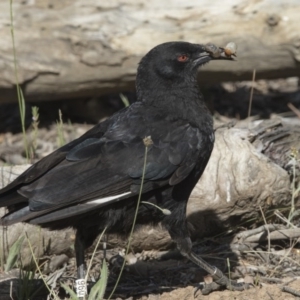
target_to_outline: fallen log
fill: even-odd
[[[224,81],[251,80],[253,68],[257,70],[257,78],[272,78],[296,76],[300,73],[300,25],[299,21],[300,7],[297,0],[278,2],[270,0],[244,2],[227,0],[212,5],[210,0],[186,2],[171,0],[166,2],[158,0],[148,1],[141,0],[111,1],[80,0],[68,1],[54,0],[50,1],[13,1],[15,40],[19,72],[18,77],[27,101],[66,99],[93,97],[108,93],[133,90],[137,65],[141,57],[154,46],[163,42],[175,40],[183,40],[199,43],[212,42],[223,47],[229,40],[238,43],[238,63],[221,62],[205,66],[201,73],[202,84]],[[0,6],[0,103],[16,101],[14,65],[12,43],[10,31],[10,14],[9,1],[1,1]]]

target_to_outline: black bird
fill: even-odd
[[[208,264],[193,252],[186,221],[186,205],[191,192],[204,170],[211,154],[214,142],[213,120],[203,101],[196,78],[198,67],[214,59],[232,59],[224,53],[224,49],[211,45],[203,45],[184,42],[168,42],[155,47],[144,56],[139,65],[136,79],[137,101],[96,126],[79,138],[62,147],[33,165],[16,179],[0,191],[0,207],[8,206],[9,213],[2,218],[2,225],[9,225],[19,222],[37,224],[50,229],[62,229],[71,226],[76,229],[75,248],[79,279],[85,277],[84,250],[91,245],[99,233],[107,226],[107,232],[126,234],[131,228],[141,183],[145,152],[144,138],[148,137],[151,142],[148,148],[142,199],[171,211],[171,215],[165,215],[158,209],[146,203],[141,204],[138,213],[137,223],[141,224],[161,222],[166,227],[181,253],[210,273],[218,284],[237,289],[242,289],[239,285],[232,282],[217,269]]]

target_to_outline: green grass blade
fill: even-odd
[[[13,51],[13,57],[14,63],[15,79],[16,83],[17,95],[20,113],[21,122],[23,138],[25,152],[27,161],[29,160],[29,151],[26,133],[25,122],[26,108],[25,101],[21,87],[19,85],[17,61],[16,51],[14,33],[14,27],[13,23],[14,19],[13,15],[13,11],[12,6],[13,8],[12,0],[10,0],[10,20],[11,32]]]
[[[101,277],[93,287],[90,292],[88,300],[102,300],[104,296],[106,290],[108,279],[108,268],[106,262],[104,258],[102,265],[101,272]]]
[[[98,239],[97,243],[92,254],[92,255],[89,266],[88,267],[86,274],[85,280],[87,283],[89,273],[92,266],[92,265],[94,258],[95,255],[101,240],[102,240],[102,238],[107,228],[108,227],[105,227],[100,236]]]
[[[57,123],[57,129],[58,139],[57,143],[58,147],[61,147],[65,145],[66,143],[63,132],[64,128],[63,130],[63,124],[62,113],[60,109],[59,110],[59,120],[55,123]]]
[[[120,93],[119,95],[125,107],[128,107],[130,104],[128,99],[124,94]]]
[[[17,241],[13,244],[9,251],[9,252],[6,265],[5,266],[5,270],[6,272],[12,269],[16,263],[20,253],[21,247],[23,243],[25,237],[24,236],[20,236]]]
[[[65,291],[69,294],[72,300],[78,300],[78,298],[76,294],[70,287],[65,284],[64,285],[62,282],[61,287],[63,287]]]
[[[143,187],[146,169],[147,157],[148,149],[153,143],[151,136],[147,136],[143,140],[145,147],[144,161],[142,175],[140,188],[135,212],[131,229],[130,234],[128,239],[128,243],[126,249],[124,258],[123,263],[114,287],[111,293],[108,298],[108,300],[110,300],[114,293],[117,287],[122,275],[125,265],[126,261],[126,257],[129,252],[130,247],[131,243],[131,240],[135,226],[137,218],[139,208],[143,191]]]
[[[56,295],[55,294],[53,290],[49,287],[42,273],[40,268],[36,257],[35,257],[31,242],[30,241],[27,232],[25,232],[26,237],[28,245],[29,245],[30,251],[32,255],[32,258],[35,264],[37,270],[40,275],[41,278],[44,283],[44,284],[48,290],[50,295],[51,295],[53,299],[58,300],[59,300],[58,296]]]

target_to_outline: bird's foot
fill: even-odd
[[[208,283],[205,282],[200,284],[195,290],[194,294],[195,296],[199,289],[200,289],[203,295],[206,295],[214,291],[220,290],[225,288],[232,291],[242,291],[246,289],[250,288],[250,284],[242,282],[238,282],[230,279],[226,276],[219,270],[216,267],[216,271],[215,274],[211,276],[214,281],[212,281]]]

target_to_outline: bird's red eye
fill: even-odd
[[[178,61],[181,62],[186,62],[188,60],[188,56],[183,54],[184,55],[179,55],[177,58]]]

